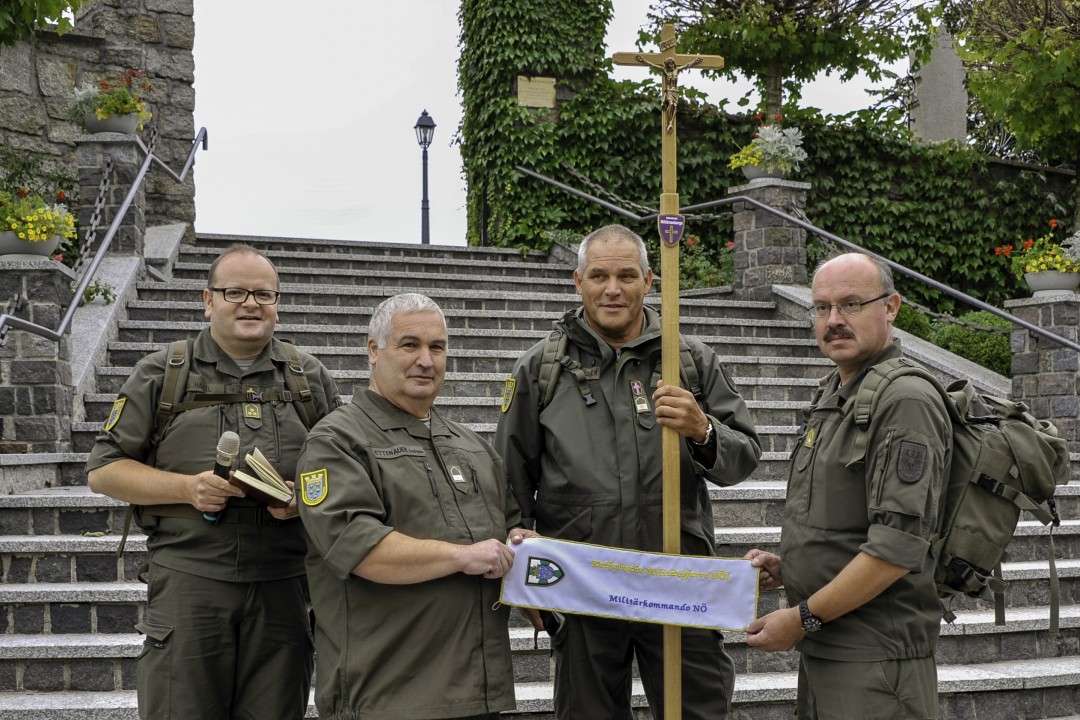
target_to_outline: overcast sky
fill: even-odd
[[[429,153],[429,194],[432,244],[465,245],[465,189],[458,146],[454,142],[461,115],[456,78],[458,43],[457,1],[445,0],[409,0],[403,4],[347,0],[322,0],[317,12],[292,0],[264,0],[255,12],[250,3],[195,0],[195,126],[208,128],[209,150],[196,154],[196,229],[201,232],[418,243],[420,239],[421,153],[413,128],[422,110],[427,110],[438,126]],[[868,105],[865,80],[845,85],[826,79],[810,85],[804,93],[804,102],[837,114]],[[635,50],[638,28],[644,23],[650,0],[614,0],[615,14],[607,34],[608,53]],[[712,100],[739,98],[750,85],[704,81],[697,72],[682,73],[678,82],[707,91]],[[642,68],[616,68],[615,78],[643,79]]]

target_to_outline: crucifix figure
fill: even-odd
[[[660,53],[615,53],[612,60],[615,64],[653,67],[662,71],[662,189],[658,227],[661,237],[661,289],[662,379],[665,384],[679,385],[679,271],[678,252],[684,224],[679,211],[676,171],[676,114],[678,99],[678,73],[685,68],[719,69],[724,66],[723,58],[716,56],[677,54],[674,26],[665,23],[661,31]],[[677,432],[665,427],[663,431],[663,549],[665,553],[677,554],[681,553],[679,500],[680,492],[680,439]],[[665,624],[664,629],[664,720],[682,720],[682,655],[681,628]]]

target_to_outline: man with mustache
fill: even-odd
[[[853,410],[860,387],[871,367],[902,355],[899,339],[892,339],[892,326],[901,303],[888,266],[866,254],[846,253],[822,263],[813,275],[810,313],[819,347],[837,366],[823,381],[806,415],[806,427],[793,454],[778,555],[755,549],[746,555],[760,568],[762,589],[785,588],[788,605],[749,624],[747,644],[764,651],[800,650],[797,713],[800,720],[930,720],[938,717],[935,651],[942,611],[935,588],[932,537],[936,531],[938,503],[951,455],[951,424],[940,395],[926,380],[908,375],[897,378],[883,390],[869,423],[863,460],[852,461],[859,430]]]
[[[370,388],[355,392],[352,403],[338,409],[312,429],[298,462],[300,509],[308,540],[307,568],[316,619],[316,702],[320,719],[345,720],[357,718],[497,720],[499,713],[515,707],[506,606],[499,606],[500,579],[515,561],[506,539],[516,544],[535,533],[518,527],[520,514],[494,451],[470,429],[444,418],[432,405],[443,386],[448,346],[446,322],[438,305],[421,294],[402,294],[387,299],[374,310],[369,327]]]
[[[177,355],[169,348],[151,354],[139,362],[123,386],[87,462],[90,489],[135,504],[135,517],[146,531],[149,562],[145,573],[148,601],[145,617],[135,627],[147,637],[138,662],[137,690],[139,718],[221,720],[242,717],[297,720],[306,714],[313,665],[304,565],[305,544],[295,502],[284,508],[268,508],[213,473],[221,433],[232,430],[240,437],[240,461],[257,446],[285,478],[291,479],[309,425],[341,403],[334,380],[320,361],[274,338],[280,298],[278,273],[268,257],[251,246],[236,244],[221,253],[211,265],[201,301],[209,325]]]
[[[583,303],[556,323],[555,332],[565,337],[565,355],[545,360],[549,343],[543,340],[520,357],[506,383],[496,443],[526,521],[544,536],[658,553],[662,548],[662,427],[668,427],[680,434],[681,550],[686,555],[715,555],[714,530],[707,482],[732,486],[752,473],[760,456],[759,443],[748,410],[713,350],[694,338],[682,338],[699,379],[697,394],[676,384],[660,384],[661,324],[659,314],[643,305],[653,279],[643,240],[627,228],[612,224],[595,231],[580,243],[574,281]],[[556,628],[557,615],[545,614],[555,656],[555,712],[559,720],[628,720],[631,716],[631,667],[636,656],[644,690],[655,718],[663,709],[663,633],[660,625],[566,614]],[[689,720],[728,718],[735,668],[724,648],[721,632],[697,628],[682,629],[683,672],[683,717]],[[544,402],[540,376],[556,365],[561,368],[549,402]]]

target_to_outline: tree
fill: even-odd
[[[1017,140],[1021,148],[1035,149],[1046,163],[1070,163],[1080,171],[1080,2],[1076,0],[981,0],[960,11],[959,34],[961,54],[968,68],[969,88],[991,117],[1000,122]],[[1080,182],[1076,182],[1074,198],[1074,229],[1080,229]]]
[[[756,79],[764,100],[767,118],[781,113],[784,93],[798,99],[801,85],[823,72],[838,72],[841,80],[850,80],[861,71],[876,83],[883,77],[882,65],[905,57],[912,48],[923,54],[930,48],[932,11],[936,3],[913,0],[660,0],[651,7],[649,17],[657,31],[662,23],[675,21],[680,33],[680,45],[695,52],[719,54],[725,58],[725,69],[718,73],[735,80],[740,73]]]
[[[36,33],[45,30],[51,30],[61,34],[71,29],[72,25],[65,13],[74,14],[82,4],[82,0],[5,0],[0,6],[0,46],[9,45],[19,41],[33,40]]]

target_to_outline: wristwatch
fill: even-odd
[[[714,433],[714,428],[711,420],[708,424],[705,437],[700,443],[690,438],[687,439],[696,447],[705,447],[710,445],[712,441]]]
[[[807,633],[812,633],[820,630],[823,624],[822,620],[816,616],[812,614],[808,607],[807,600],[802,600],[798,606],[803,630]]]

